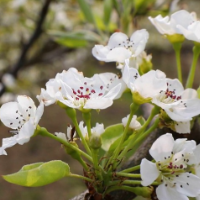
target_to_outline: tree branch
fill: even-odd
[[[23,67],[26,61],[27,54],[29,50],[40,36],[42,34],[43,30],[43,24],[46,18],[50,4],[53,1],[51,0],[45,0],[44,4],[43,5],[39,14],[39,17],[36,23],[36,27],[35,30],[31,36],[29,40],[24,46],[22,49],[21,53],[16,63],[17,64],[14,64],[8,72],[8,73],[12,75],[16,78],[19,70]],[[0,90],[0,97],[5,92],[6,88],[7,87],[3,84],[2,83],[2,87]]]

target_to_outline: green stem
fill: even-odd
[[[126,186],[114,186],[110,188],[105,192],[108,194],[113,191],[118,190],[124,190],[129,191],[134,193],[134,187]]]
[[[136,166],[129,168],[126,169],[121,171],[121,172],[126,173],[127,173],[139,170],[140,169],[140,165],[139,165],[137,166]]]
[[[72,173],[69,175],[66,176],[82,179],[85,180],[89,182],[92,182],[93,180],[89,178],[76,174],[72,174]]]
[[[81,141],[83,144],[88,154],[91,155],[91,151],[84,137],[83,136],[78,124],[77,120],[75,119],[72,120],[76,130],[78,134],[81,139]]]
[[[147,131],[140,135],[141,136],[137,138],[137,140],[133,143],[133,147],[134,146],[132,150],[133,151],[133,155],[136,151],[147,137],[151,132],[152,134],[152,130],[153,132],[158,126],[159,122],[159,118],[157,118],[154,122],[153,124]]]
[[[107,164],[107,167],[112,163],[110,162],[115,161],[118,156],[120,152],[124,141],[127,135],[129,128],[129,126],[133,117],[134,114],[138,108],[139,107],[138,104],[136,104],[132,103],[130,107],[131,112],[130,113],[128,121],[123,134],[118,146],[117,147],[115,150],[113,155],[109,160]]]
[[[91,112],[90,111],[88,112],[83,112],[82,115],[87,127],[88,136],[90,139],[91,135]]]
[[[195,44],[195,46],[193,48],[193,57],[192,66],[191,66],[189,75],[187,79],[186,88],[192,88],[195,74],[197,62],[200,54],[200,46],[199,44]]]
[[[176,57],[177,71],[179,81],[182,83],[182,75],[181,62],[180,55],[182,44],[182,42],[176,42],[178,43],[173,43],[173,49],[174,47]]]
[[[147,120],[144,124],[139,130],[135,132],[132,138],[129,142],[127,146],[124,148],[119,157],[119,159],[123,159],[126,155],[127,153],[132,147],[135,148],[135,142],[137,145],[136,141],[139,136],[140,138],[141,133],[146,130],[147,127],[155,116],[156,115],[159,113],[160,109],[159,107],[155,106],[152,110],[150,115]]]
[[[44,136],[49,137],[61,143],[67,147],[70,148],[75,151],[79,153],[86,158],[91,162],[92,162],[92,158],[87,154],[78,148],[66,141],[48,132],[45,128],[41,127],[40,127],[36,129],[37,133],[38,134]]]
[[[81,141],[88,154],[91,155],[91,152],[89,147],[84,137],[83,136],[78,124],[76,116],[76,110],[72,108],[68,107],[60,102],[58,102],[58,105],[64,109],[65,109],[66,112],[68,116],[69,116],[73,123],[75,127],[76,131],[81,139]]]
[[[122,176],[132,178],[141,178],[141,175],[139,174],[126,173],[122,172],[116,172],[117,177],[118,176]]]

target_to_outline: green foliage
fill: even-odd
[[[21,170],[15,173],[8,175],[4,175],[3,178],[7,181],[14,184],[24,186],[30,187],[34,187],[43,186],[54,182],[70,174],[70,170],[69,165],[61,161],[57,160],[55,161],[51,161],[46,163],[42,163],[42,162],[23,166]]]
[[[111,0],[105,0],[104,3],[104,22],[106,26],[109,24],[112,11],[113,7],[113,1]]]
[[[85,46],[88,44],[88,40],[89,42],[93,41],[93,42],[98,40],[95,38],[95,34],[91,32],[87,31],[87,32],[82,31],[70,32],[70,33],[58,31],[52,31],[48,33],[54,37],[55,41],[61,45],[66,46],[72,48],[84,47]]]
[[[124,130],[124,128],[122,124],[115,124],[117,125],[113,125],[106,128],[104,133],[101,135],[102,143],[101,149],[100,152],[100,156],[103,156],[107,150],[108,151],[110,149],[111,145],[115,143],[115,141],[116,141],[121,137]]]
[[[92,11],[90,7],[85,0],[77,0],[82,12],[83,12],[85,19],[90,23],[95,24],[94,16],[93,15]]]

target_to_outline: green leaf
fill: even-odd
[[[52,161],[45,163],[36,163],[28,165],[23,166],[21,170],[15,173],[8,175],[4,175],[3,178],[7,181],[14,184],[24,186],[30,187],[34,187],[43,186],[54,182],[70,174],[70,170],[69,165],[61,161],[57,160],[56,161]]]
[[[119,138],[120,138],[124,130],[124,128],[122,124],[115,124],[117,125],[113,125],[106,128],[104,133],[101,136],[102,141],[102,145],[100,151],[100,157],[102,157],[105,153],[105,152],[109,150],[112,144]]]
[[[60,44],[64,46],[66,46],[72,48],[83,47],[87,45],[88,41],[93,42],[93,41],[97,41],[97,38],[95,34],[91,32],[87,31],[87,32],[80,31],[67,33],[68,32],[50,31],[49,34],[54,37],[55,37],[55,41]]]
[[[113,0],[104,0],[104,22],[106,26],[109,24],[112,11],[113,7]]]
[[[95,24],[95,22],[93,14],[90,7],[86,1],[84,0],[77,0],[82,12],[83,12],[85,19],[89,22]]]

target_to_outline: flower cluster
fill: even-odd
[[[149,151],[150,155],[152,156],[155,161],[151,162],[144,158],[141,163],[141,167],[140,169],[142,180],[142,185],[147,186],[156,181],[157,181],[159,185],[156,189],[156,193],[159,199],[171,200],[184,199],[188,199],[187,196],[191,197],[195,197],[200,196],[200,190],[199,186],[200,182],[200,173],[199,168],[200,160],[199,155],[200,145],[196,145],[195,141],[188,141],[185,139],[179,139],[175,140],[169,132],[167,134],[160,136],[153,144]]]

